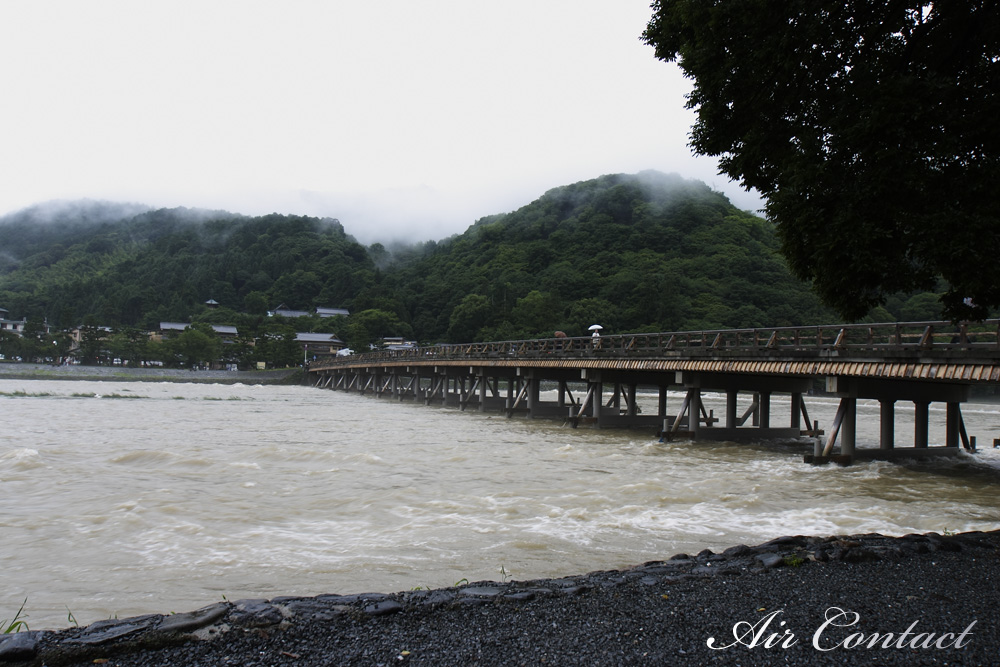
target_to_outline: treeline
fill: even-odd
[[[294,366],[303,363],[303,350],[296,341],[296,327],[280,318],[263,326],[240,331],[239,335],[224,339],[206,322],[195,322],[176,335],[161,339],[152,339],[147,331],[124,325],[113,329],[86,324],[79,328],[79,344],[75,346],[69,332],[48,330],[40,319],[29,319],[21,335],[0,329],[0,358],[32,362],[61,363],[71,357],[84,364],[118,364],[136,367],[151,365],[191,368],[217,365],[251,369],[261,362],[272,368]]]
[[[54,328],[101,325],[117,330],[153,330],[163,321],[227,324],[256,333],[276,324],[266,313],[279,305],[309,311],[320,305],[350,309],[350,318],[299,318],[280,326],[335,333],[357,350],[384,336],[402,336],[425,343],[550,336],[557,330],[584,336],[589,324],[600,323],[610,332],[672,330],[812,324],[836,321],[805,284],[793,279],[778,251],[773,228],[764,220],[739,209],[704,184],[654,172],[633,175],[612,175],[554,189],[516,212],[481,219],[459,236],[409,247],[361,246],[335,220],[285,215],[246,217],[219,211],[160,209],[91,202],[34,207],[0,220],[0,303],[12,316],[44,321]],[[876,321],[935,318],[940,306],[933,293],[900,297],[869,317]]]

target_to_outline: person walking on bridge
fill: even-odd
[[[599,349],[600,345],[600,332],[603,328],[600,324],[595,324],[588,327],[592,332],[592,341],[594,349]]]

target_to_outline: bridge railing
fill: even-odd
[[[408,349],[380,350],[348,357],[338,357],[313,364],[310,368],[317,369],[349,363],[412,359],[464,359],[561,357],[572,358],[601,356],[622,357],[672,357],[781,356],[804,357],[841,355],[884,357],[928,355],[960,355],[966,358],[980,356],[995,359],[1000,358],[1000,320],[988,320],[983,322],[954,324],[946,321],[935,321],[715,330],[606,335],[599,337],[572,337],[421,346]]]

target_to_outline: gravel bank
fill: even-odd
[[[739,545],[717,554],[708,550],[621,570],[551,580],[472,583],[454,588],[378,594],[224,602],[190,613],[106,621],[56,632],[24,632],[0,641],[0,662],[16,665],[187,665],[505,665],[1000,665],[1000,531],[943,536],[933,533],[893,538],[874,535],[780,538],[754,547]]]
[[[188,382],[231,384],[237,383],[252,384],[276,384],[297,383],[301,378],[301,369],[285,369],[258,371],[233,371],[166,369],[162,368],[130,368],[117,366],[49,365],[44,364],[0,363],[0,378],[9,379],[117,381]]]

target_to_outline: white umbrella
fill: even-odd
[[[604,327],[598,324],[594,324],[589,327],[589,330],[594,331],[600,330]]]

